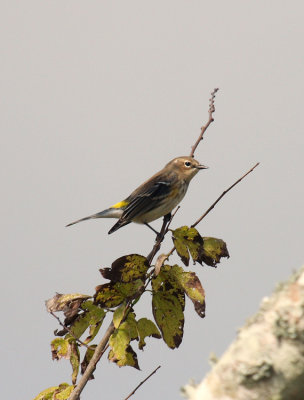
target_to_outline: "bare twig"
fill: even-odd
[[[226,193],[227,193],[235,186],[240,182],[250,173],[260,164],[258,163],[256,163],[251,169],[240,178],[233,184],[220,195],[217,199],[208,209],[196,222],[191,225],[191,227],[195,227],[198,223],[202,221],[207,215],[215,206],[222,198]]]
[[[88,349],[92,349],[92,347],[88,345],[75,336],[69,328],[62,323],[59,317],[55,315],[53,311],[49,311],[50,313],[58,322],[74,339],[82,345],[84,346]]]
[[[190,154],[190,157],[194,157],[194,155],[195,151],[199,144],[202,139],[203,141],[203,136],[205,132],[209,126],[214,120],[213,118],[213,114],[215,111],[215,106],[214,104],[215,96],[219,88],[215,88],[212,92],[211,94],[211,98],[209,100],[209,118],[206,124],[207,125],[202,126],[201,128],[201,132],[197,140],[193,146],[192,146]]]
[[[128,400],[138,389],[141,386],[154,374],[158,371],[157,370],[162,366],[159,365],[152,373],[141,382],[140,383],[124,400]]]
[[[83,389],[87,383],[95,369],[98,362],[108,345],[108,341],[110,337],[115,330],[113,322],[111,322],[105,334],[100,342],[97,346],[93,355],[83,375],[74,389],[69,398],[69,400],[79,400],[79,397]]]

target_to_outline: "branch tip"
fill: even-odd
[[[205,132],[211,123],[214,121],[213,114],[215,111],[215,105],[214,103],[216,94],[219,89],[220,88],[215,88],[211,93],[211,97],[209,100],[209,108],[208,112],[209,114],[209,118],[206,124],[201,127],[201,131],[199,136],[197,140],[193,146],[192,146],[190,154],[190,157],[194,157],[194,155],[195,151],[199,144],[203,139],[203,136]]]

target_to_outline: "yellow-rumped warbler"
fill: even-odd
[[[164,168],[149,179],[132,192],[130,196],[105,210],[87,217],[78,220],[67,225],[69,226],[85,220],[97,218],[119,218],[118,222],[112,227],[108,233],[110,234],[122,227],[132,222],[148,225],[153,230],[148,223],[168,214],[181,202],[187,191],[189,183],[199,170],[208,168],[193,158],[188,156],[178,157],[170,161]]]

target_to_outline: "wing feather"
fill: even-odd
[[[148,212],[157,206],[163,199],[167,197],[170,192],[171,185],[169,183],[161,181],[156,181],[151,185],[146,185],[146,187],[142,187],[140,191],[139,190],[132,193],[127,200],[130,202],[124,211],[120,219],[123,220],[130,220],[143,214]]]

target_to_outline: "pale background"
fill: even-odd
[[[56,292],[92,293],[96,285],[103,282],[97,268],[108,266],[117,257],[134,252],[146,255],[153,245],[153,235],[147,228],[131,224],[108,237],[107,232],[115,220],[90,221],[65,229],[66,223],[103,209],[127,196],[135,187],[158,170],[173,157],[188,154],[207,116],[209,93],[215,86],[221,87],[216,102],[215,120],[195,154],[198,159],[211,168],[196,176],[174,222],[175,227],[192,222],[232,183],[258,161],[262,164],[220,203],[198,228],[203,235],[212,235],[226,240],[231,256],[216,269],[197,265],[190,268],[199,274],[207,295],[206,319],[202,320],[187,305],[184,340],[178,350],[169,350],[163,342],[149,338],[145,352],[138,352],[141,371],[130,368],[118,368],[103,359],[82,397],[86,399],[122,399],[159,364],[163,367],[133,397],[140,399],[180,399],[179,388],[191,378],[199,381],[209,369],[208,356],[212,350],[219,356],[235,336],[237,330],[257,308],[261,299],[303,263],[303,61],[304,7],[301,1],[142,1],[2,0],[0,8],[1,82],[1,306],[1,397],[7,399],[31,399],[43,389],[70,380],[70,367],[67,361],[51,362],[49,343],[58,324],[45,310],[44,301]],[[136,307],[137,316],[150,315],[150,300],[147,294],[145,303]],[[162,251],[170,250],[172,243],[168,237]]]

